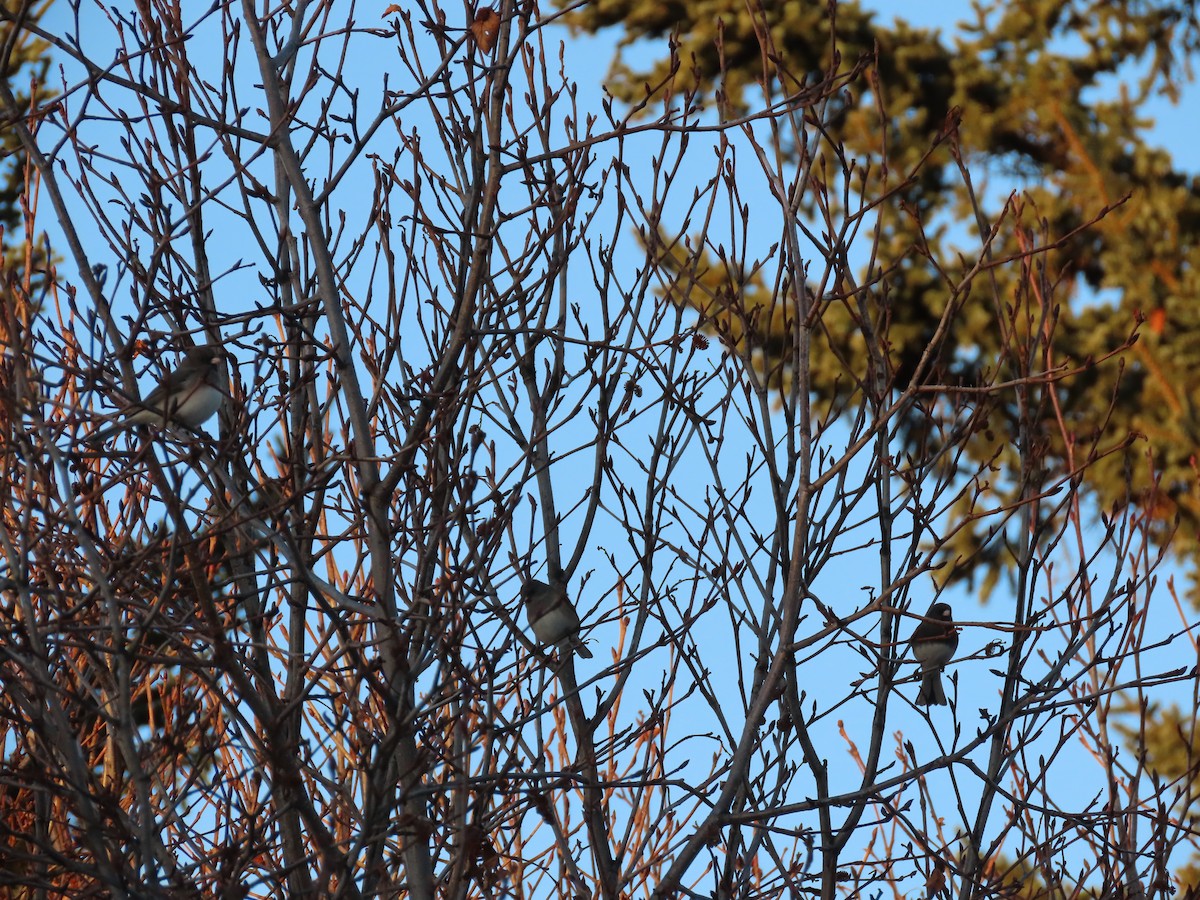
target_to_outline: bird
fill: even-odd
[[[92,435],[91,441],[103,442],[116,433],[137,424],[181,425],[191,429],[203,423],[218,410],[228,395],[228,383],[224,367],[226,351],[217,344],[204,344],[187,350],[182,361],[176,369],[166,372],[158,385],[142,401],[133,403],[123,411],[120,420]]]
[[[531,579],[524,582],[521,589],[521,599],[525,606],[528,619],[535,636],[541,644],[567,645],[582,657],[591,658],[592,654],[579,637],[581,623],[575,607],[568,598],[565,586],[560,584],[552,586],[536,579]]]
[[[946,705],[947,701],[942,685],[941,672],[946,663],[950,661],[956,651],[959,639],[958,631],[953,622],[951,606],[942,602],[935,602],[929,609],[925,617],[914,630],[909,640],[914,656],[921,666],[922,679],[916,703],[921,706],[934,705]]]

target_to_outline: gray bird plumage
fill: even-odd
[[[227,354],[219,345],[208,344],[190,348],[177,368],[164,374],[159,384],[142,401],[130,405],[121,415],[118,421],[94,434],[90,440],[101,443],[118,432],[137,424],[182,425],[190,429],[202,424],[218,410],[228,395],[228,383],[224,365]]]
[[[958,632],[953,622],[951,607],[945,603],[937,602],[930,607],[923,621],[918,624],[909,640],[914,656],[921,666],[922,679],[916,703],[923,706],[947,704],[941,677],[941,670],[953,657],[958,645]]]
[[[531,579],[524,582],[521,589],[521,598],[526,610],[529,623],[539,644],[567,645],[582,657],[591,659],[592,655],[579,637],[581,622],[573,605],[568,598],[565,586],[561,585],[552,586],[536,579]]]

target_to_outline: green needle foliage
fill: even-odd
[[[44,86],[50,64],[49,44],[32,36],[28,28],[14,28],[14,22],[21,21],[27,26],[35,22],[44,14],[51,2],[30,4],[28,9],[20,9],[24,4],[18,2],[14,7],[0,14],[0,75],[14,95],[20,108],[30,108],[30,87],[34,86],[38,99],[44,102],[47,96]],[[25,156],[14,129],[0,128],[0,223],[10,235],[22,222],[20,198],[25,182]]]
[[[827,305],[821,324],[828,339],[813,346],[813,388],[837,410],[863,396],[862,385],[821,379],[821,354],[837,352],[866,372],[862,310],[874,310],[890,341],[888,384],[902,389],[918,378],[930,398],[899,436],[914,450],[937,437],[934,425],[962,412],[937,386],[972,386],[988,373],[1008,377],[1005,359],[1019,358],[1022,336],[985,327],[991,282],[1025,312],[1029,329],[1056,318],[1053,358],[1043,362],[1068,374],[1038,410],[976,409],[987,420],[971,452],[1017,473],[1021,464],[1007,443],[1019,415],[1036,414],[1046,441],[1043,459],[1007,484],[1031,477],[1050,484],[1090,460],[1089,485],[1102,511],[1135,504],[1160,525],[1159,536],[1187,560],[1200,556],[1200,492],[1197,488],[1197,372],[1200,366],[1200,180],[1173,168],[1170,155],[1148,143],[1141,104],[1156,93],[1175,98],[1199,38],[1192,7],[1183,3],[1030,2],[974,4],[975,20],[950,42],[934,31],[880,22],[854,2],[750,4],[737,0],[674,3],[657,0],[603,0],[571,13],[576,26],[586,30],[623,25],[626,43],[672,34],[681,66],[662,58],[641,71],[628,59],[613,62],[611,93],[634,104],[661,90],[715,97],[722,116],[731,117],[799,92],[829,73],[846,76],[828,132],[865,178],[863,196],[882,196],[877,258],[885,276],[866,286],[808,285]],[[737,267],[703,255],[688,262],[676,255],[665,267],[677,275],[692,267],[677,299],[701,311],[703,326],[749,342],[780,388],[787,385],[788,318],[776,308],[780,292],[761,271],[742,279]],[[962,273],[941,272],[933,261],[952,257],[955,223],[969,223],[975,235],[1007,220],[1027,227],[999,227],[992,245],[992,259],[1006,261],[1032,249],[1031,237],[1056,244],[1037,272],[1006,263],[987,272],[989,290],[961,290]],[[949,559],[972,560],[951,576],[982,577],[987,592],[1007,560],[1000,541],[965,528],[949,549]],[[718,310],[722,293],[762,311],[751,328],[735,327]],[[987,179],[973,187],[988,221],[976,222],[964,168]],[[921,364],[951,303],[948,340]],[[1017,496],[997,479],[990,502],[1004,502]]]
[[[0,229],[0,249],[7,264],[4,268],[5,277],[0,285],[0,300],[8,301],[18,281],[26,290],[43,280],[35,274],[45,270],[46,256],[43,247],[28,248],[32,237],[26,231],[27,214],[34,202],[26,198],[27,158],[15,129],[0,126]],[[44,87],[50,65],[49,44],[33,36],[28,26],[35,24],[50,6],[51,0],[35,3],[24,3],[19,1],[15,3],[5,3],[0,11],[0,78],[15,98],[17,108],[30,109],[31,91],[41,103],[51,94]]]

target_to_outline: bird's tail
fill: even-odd
[[[916,703],[923,706],[934,705],[948,705],[943,688],[940,670],[934,670],[923,675]]]

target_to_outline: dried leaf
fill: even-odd
[[[473,22],[469,27],[469,32],[477,45],[483,53],[490,53],[494,48],[498,34],[501,20],[499,14],[491,7],[481,7],[476,11]]]
[[[927,893],[926,896],[931,898],[944,889],[946,884],[946,865],[941,859],[937,859],[932,870],[929,875],[925,885]]]

